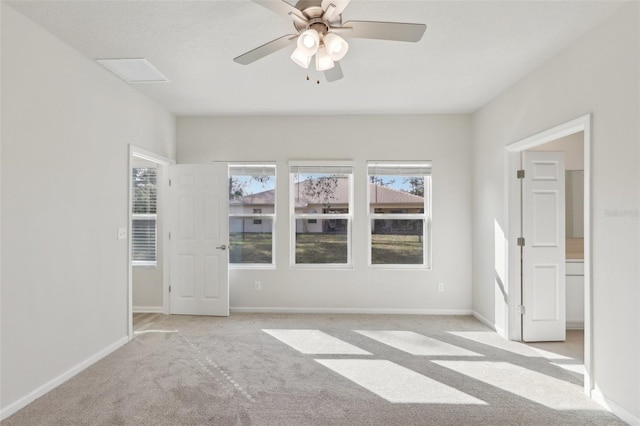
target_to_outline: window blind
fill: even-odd
[[[342,176],[346,176],[352,174],[353,168],[352,164],[330,165],[318,165],[290,164],[290,174],[312,175],[316,175],[320,174],[325,175]]]
[[[256,177],[275,176],[276,167],[275,164],[264,164],[248,165],[229,165],[229,176],[251,176]]]
[[[376,176],[430,176],[432,168],[431,161],[427,161],[423,162],[368,162],[368,174]]]

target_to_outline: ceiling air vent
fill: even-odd
[[[168,78],[161,73],[157,68],[144,58],[126,58],[124,59],[97,59],[96,61],[129,83],[169,82]]]

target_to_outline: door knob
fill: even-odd
[[[216,249],[225,250],[227,249],[227,246],[223,244],[223,245],[216,247]]]

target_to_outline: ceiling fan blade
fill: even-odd
[[[336,9],[334,13],[337,14],[341,14],[348,5],[349,4],[351,0],[322,0],[321,6],[324,11],[326,12],[331,4],[335,5]]]
[[[247,65],[255,61],[275,52],[291,45],[295,42],[299,35],[293,35],[289,34],[271,41],[261,46],[247,52],[233,59],[236,62],[243,65]]]
[[[425,24],[387,22],[366,21],[348,21],[343,24],[341,28],[352,28],[349,32],[343,33],[350,37],[399,41],[414,42],[418,42],[422,37],[427,28]]]
[[[331,69],[325,70],[324,73],[327,82],[333,82],[339,80],[343,78],[343,73],[339,62],[337,61],[336,61]]]
[[[277,14],[284,16],[294,15],[306,21],[308,20],[301,11],[292,5],[288,3],[284,0],[252,0],[256,3],[260,4],[266,8],[271,10]]]

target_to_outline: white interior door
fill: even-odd
[[[171,231],[170,314],[229,316],[228,259],[228,167],[225,162],[205,165],[175,165],[171,167]]]
[[[523,156],[523,164],[525,172],[522,188],[522,221],[524,242],[522,263],[523,273],[523,302],[525,310],[523,317],[523,341],[564,341],[566,333],[565,278],[565,171],[564,152],[540,152],[524,151]]]

